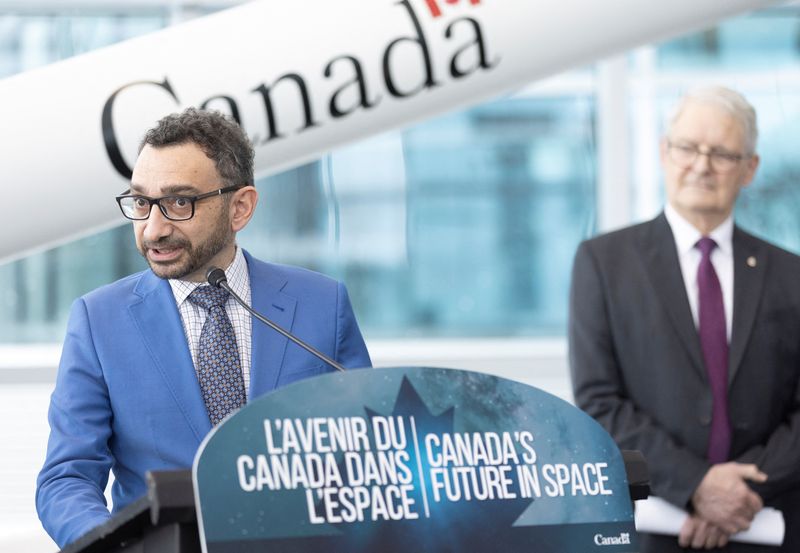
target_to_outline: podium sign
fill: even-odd
[[[195,457],[193,474],[201,539],[205,552],[362,552],[405,553],[409,551],[538,552],[637,551],[632,508],[622,456],[612,439],[593,419],[561,399],[527,385],[480,373],[451,369],[409,367],[332,373],[292,384],[248,404],[209,435]]]

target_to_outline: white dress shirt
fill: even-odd
[[[197,287],[208,284],[174,279],[170,279],[169,282],[179,310],[194,365],[196,370],[200,335],[207,316],[206,310],[186,299]],[[226,303],[225,308],[233,327],[237,342],[245,388],[246,397],[249,397],[249,391],[251,360],[251,340],[252,318],[233,298],[229,298]],[[237,247],[234,259],[225,271],[229,286],[249,305],[251,301],[251,290],[247,265],[241,249]]]
[[[701,252],[695,246],[703,234],[677,212],[671,205],[667,204],[664,211],[674,237],[686,290],[695,325],[699,328],[699,290],[697,282],[697,273],[702,256]],[[725,221],[712,231],[708,236],[716,242],[717,247],[712,250],[711,257],[711,262],[719,279],[722,292],[726,323],[727,338],[729,343],[731,338],[733,313],[733,251],[732,247],[733,217],[729,216]]]

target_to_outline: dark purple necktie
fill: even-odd
[[[707,455],[708,460],[712,463],[721,463],[728,460],[731,442],[731,429],[728,412],[727,387],[729,348],[727,338],[726,321],[721,286],[715,270],[711,262],[711,253],[717,245],[711,238],[702,237],[696,245],[702,255],[697,274],[697,281],[699,293],[699,333],[703,355],[713,398],[711,426]]]

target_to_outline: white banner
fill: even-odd
[[[235,115],[255,143],[257,174],[262,175],[305,162],[343,143],[498,95],[535,79],[646,42],[710,25],[721,18],[773,4],[775,0],[676,0],[664,3],[635,0],[517,0],[263,0],[245,5],[0,81],[0,142],[3,152],[0,174],[4,195],[3,232],[0,236],[0,262],[122,222],[113,196],[125,190],[141,136],[161,116],[193,105],[218,109]]]

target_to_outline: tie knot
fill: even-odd
[[[208,285],[204,285],[196,288],[187,298],[194,304],[209,310],[213,307],[220,307],[224,305],[229,297],[229,293],[227,290]]]
[[[717,247],[717,244],[712,238],[703,236],[697,243],[696,246],[700,251],[704,258],[708,258],[713,249]]]

